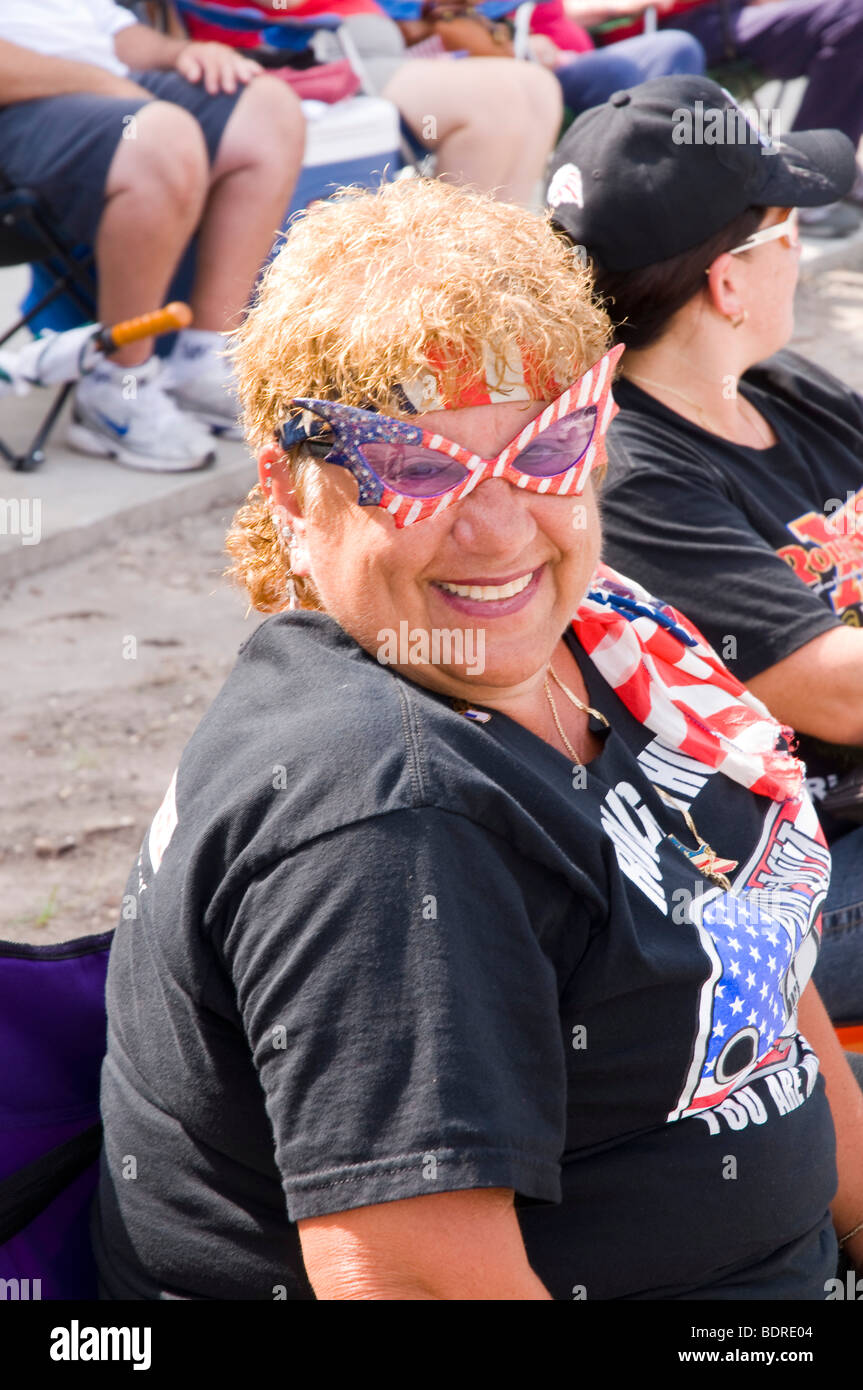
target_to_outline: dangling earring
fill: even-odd
[[[288,565],[291,571],[293,570],[298,544],[297,538],[289,526],[282,526],[273,517],[283,547],[288,551]],[[288,598],[288,610],[297,610],[300,606],[296,589],[296,582],[292,573],[286,578],[286,591]]]
[[[727,316],[732,327],[735,329],[739,328],[748,318],[748,310],[743,309],[736,319],[731,320],[730,316]]]

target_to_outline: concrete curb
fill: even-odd
[[[119,505],[115,511],[60,529],[40,540],[38,544],[9,543],[10,537],[0,536],[0,584],[9,583],[77,558],[97,548],[109,535],[140,533],[175,521],[179,513],[186,516],[202,513],[222,506],[232,511],[244,499],[254,480],[254,470],[250,459],[246,457],[199,474],[190,474],[157,497]],[[11,478],[39,476],[10,473]]]

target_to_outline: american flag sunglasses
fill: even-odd
[[[624,347],[618,344],[607,353],[515,437],[496,458],[486,459],[416,424],[336,402],[296,397],[290,403],[301,411],[276,432],[283,450],[302,442],[313,456],[348,470],[357,480],[359,506],[379,506],[392,515],[398,529],[435,516],[489,478],[500,477],[527,491],[557,495],[580,495],[602,450],[604,435],[617,410],[611,391],[614,369]],[[325,430],[329,432],[327,440],[319,437]]]

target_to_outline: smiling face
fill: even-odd
[[[590,482],[581,498],[528,493],[502,478],[491,478],[435,517],[400,530],[383,508],[358,506],[356,483],[344,468],[316,463],[317,483],[305,514],[299,510],[282,455],[270,448],[261,454],[262,465],[270,462],[273,503],[288,512],[296,541],[292,569],[312,579],[324,608],[367,652],[378,657],[388,633],[398,634],[405,622],[410,633],[425,632],[431,653],[436,633],[463,631],[463,643],[440,643],[441,664],[424,663],[422,643],[413,645],[419,660],[392,663],[412,680],[450,695],[488,704],[542,680],[552,652],[587,589],[600,554],[599,513]],[[423,414],[422,424],[483,457],[494,457],[545,407],[543,402],[486,405]]]

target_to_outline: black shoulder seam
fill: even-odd
[[[421,734],[421,729],[414,705],[410,700],[403,681],[394,677],[398,695],[401,719],[414,799],[414,808],[426,804],[427,794],[427,762]]]

